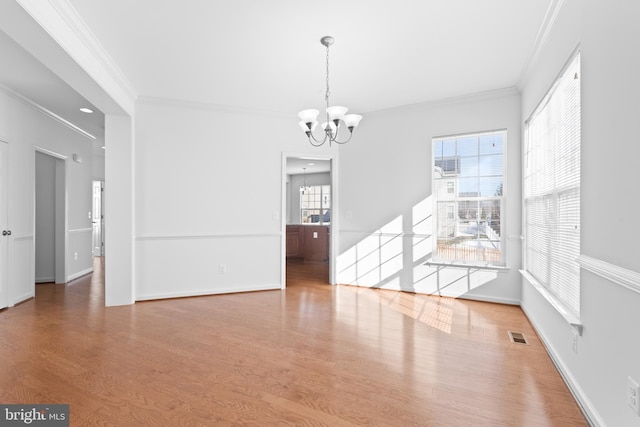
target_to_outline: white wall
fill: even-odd
[[[141,100],[136,107],[135,138],[135,296],[136,300],[180,296],[281,288],[282,234],[282,183],[282,152],[319,154],[330,150],[310,147],[305,137],[295,125],[295,114],[284,116],[220,108],[213,106],[158,100]],[[107,140],[107,156],[111,148]],[[109,252],[113,248],[107,243]]]
[[[105,155],[93,155],[92,158],[93,163],[92,178],[95,181],[105,181]]]
[[[578,338],[577,353],[572,352],[572,331],[567,323],[527,281],[523,280],[522,306],[594,424],[620,427],[640,425],[640,419],[626,404],[627,376],[640,380],[640,344],[637,327],[640,323],[640,259],[636,245],[640,238],[640,230],[637,225],[637,160],[640,156],[640,146],[637,142],[635,124],[640,116],[640,83],[635,78],[625,78],[640,74],[640,58],[637,54],[640,37],[640,3],[630,0],[603,2],[592,0],[565,0],[552,32],[523,88],[523,121],[527,117],[552,83],[579,42],[581,46],[582,131],[581,190],[581,257],[584,267],[581,273],[581,308],[580,319],[584,328],[583,336]]]
[[[350,143],[340,148],[340,253],[338,265],[338,282],[493,301],[517,304],[520,299],[519,272],[521,247],[519,238],[521,231],[520,180],[520,95],[514,88],[486,94],[371,113],[366,116]],[[432,178],[432,137],[494,130],[507,129],[505,196],[507,204],[503,215],[506,237],[506,261],[508,270],[500,273],[453,268],[436,268],[423,265],[431,256],[433,243],[431,182]]]
[[[34,295],[35,285],[34,241],[35,209],[34,204],[36,151],[35,146],[40,147],[67,157],[67,207],[68,215],[66,230],[68,242],[67,251],[67,278],[71,279],[91,271],[92,267],[91,248],[91,219],[87,216],[91,209],[91,141],[68,127],[20,101],[7,90],[3,89],[0,92],[0,139],[9,142],[10,170],[9,211],[9,224],[12,234],[9,244],[10,262],[10,303],[14,304]],[[71,158],[74,153],[78,154],[85,160],[81,163],[72,162]],[[74,259],[74,253],[78,253],[78,260]]]
[[[133,248],[134,230],[133,218],[134,214],[134,199],[135,195],[133,174],[134,160],[134,122],[129,116],[121,115],[105,115],[105,140],[108,147],[105,154],[105,190],[103,194],[104,198],[105,218],[104,238],[105,248],[105,302],[107,306],[132,304],[135,300],[135,283],[134,279],[135,263]]]
[[[36,154],[36,170],[35,193],[36,212],[35,219],[35,279],[36,283],[55,282],[56,243],[55,239],[56,183],[55,179],[56,173],[56,159],[51,156],[38,152]]]

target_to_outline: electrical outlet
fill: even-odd
[[[77,262],[78,258],[78,254],[76,251],[74,254],[74,260],[76,260]]]
[[[579,353],[578,352],[578,335],[579,337],[578,331],[574,328],[572,328],[572,337],[573,335],[572,342],[572,349],[575,354]]]
[[[640,415],[640,387],[638,383],[634,379],[629,376],[628,379],[627,401],[629,405],[634,411],[638,415]]]
[[[227,270],[227,268],[226,264],[220,264],[219,267],[219,274],[225,274]]]

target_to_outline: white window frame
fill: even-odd
[[[300,221],[302,224],[325,225],[330,224],[331,220],[330,218],[328,223],[324,221],[324,210],[331,210],[332,201],[331,196],[331,185],[327,184],[319,184],[317,185],[308,185],[301,191],[300,204]],[[303,207],[304,199],[304,194],[307,192],[313,192],[314,194],[319,194],[319,200],[320,208],[315,208]],[[303,213],[305,211],[318,211],[319,218],[319,222],[304,222],[305,216]],[[324,206],[323,199],[328,197],[328,206]],[[316,189],[319,189],[319,193],[316,192]]]
[[[507,175],[506,170],[507,148],[507,129],[496,130],[436,137],[432,138],[432,186],[434,221],[433,256],[427,265],[451,265],[455,266],[500,269],[506,268],[506,201]],[[441,199],[440,203],[462,203],[470,201],[492,201],[499,200],[500,208],[500,253],[499,260],[465,260],[464,257],[452,258],[438,256],[438,235],[439,231],[438,218],[439,214],[437,181],[436,177],[439,172],[442,177],[457,179],[460,169],[460,158],[444,158],[440,161],[446,161],[449,170],[444,171],[436,166],[436,152],[434,143],[437,141],[460,138],[479,137],[494,134],[501,134],[503,138],[502,157],[502,194],[490,196],[473,197],[459,194],[460,188],[457,181],[454,182],[454,194],[448,192],[449,184],[443,192],[447,194]],[[449,215],[449,207],[447,206],[446,219],[450,220]],[[478,225],[481,220],[477,217]],[[482,178],[478,174],[478,180]],[[454,217],[455,222],[459,220]]]
[[[526,122],[523,143],[523,267],[522,274],[551,304],[565,319],[580,331],[580,268],[576,259],[580,253],[580,95],[580,51],[575,51],[547,93]],[[561,111],[559,106],[563,85],[575,84],[577,85],[577,103],[570,104],[577,109],[577,122],[549,114],[552,111]],[[545,131],[538,134],[551,134],[555,127],[569,130],[558,131],[544,138],[545,141],[555,141],[554,144],[532,146],[534,138],[540,139],[531,128],[538,117],[545,122]],[[544,222],[534,217],[534,213],[529,214],[529,208],[536,200],[545,203],[552,208]],[[570,143],[572,152],[571,168],[556,166],[562,160],[558,153],[560,143],[566,148]],[[536,249],[540,243],[535,237],[540,236],[540,223],[552,226],[543,230],[549,241],[545,250]],[[567,199],[567,194],[573,194],[570,210],[560,209],[558,202],[560,198]],[[534,181],[542,184],[530,183],[536,173],[547,180]],[[536,253],[545,252],[545,257],[536,257],[535,267],[531,265]],[[538,147],[544,147],[544,155],[537,156],[535,150],[542,150]],[[572,219],[568,227],[566,221],[557,220],[558,217]],[[569,134],[575,136],[568,141],[564,136]],[[562,111],[567,110],[566,104],[562,104]],[[574,173],[577,165],[577,179]],[[540,173],[541,168],[548,172]],[[558,171],[563,171],[561,177]],[[541,269],[540,264],[546,265]],[[568,246],[565,242],[572,242]],[[565,171],[570,170],[572,175]],[[544,184],[550,182],[554,185]]]

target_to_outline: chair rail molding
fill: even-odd
[[[580,266],[582,268],[630,290],[640,293],[640,273],[585,255],[580,255],[576,260]]]

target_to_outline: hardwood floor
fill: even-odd
[[[288,425],[465,426],[585,426],[586,421],[521,310],[516,307],[346,286],[326,286],[326,266],[293,264],[288,268],[288,290],[223,295],[145,302],[123,307],[104,307],[102,260],[97,258],[96,273],[66,285],[37,285],[36,298],[0,313],[0,403],[69,403],[72,426],[103,425],[130,426]],[[508,329],[525,333],[531,345],[512,344],[507,337]]]

